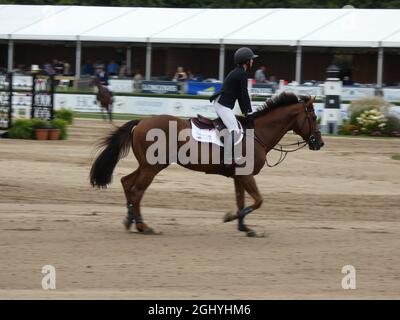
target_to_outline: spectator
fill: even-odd
[[[178,67],[176,72],[172,80],[173,81],[185,81],[189,78],[188,77],[183,67]]]
[[[125,61],[123,61],[119,69],[119,77],[126,77],[128,75],[128,71],[127,66]]]
[[[269,78],[268,82],[272,84],[277,84],[278,82],[276,76],[272,75],[269,77]]]
[[[107,65],[107,73],[112,76],[118,75],[119,67],[119,66],[114,60],[110,60],[112,61]]]
[[[62,61],[57,61],[59,60],[55,59],[53,61],[53,69],[55,70],[55,74],[60,75],[62,75],[64,71],[64,63],[63,65]]]
[[[266,67],[265,65],[261,65],[259,69],[255,72],[255,79],[257,83],[263,83],[267,82]]]
[[[66,75],[70,75],[71,73],[71,69],[70,64],[66,61],[64,61],[63,66],[64,67],[63,74]]]
[[[344,76],[343,79],[343,85],[345,86],[349,86],[354,85],[354,83],[351,79],[350,76]]]
[[[54,75],[55,73],[55,71],[52,64],[48,61],[46,61],[43,68],[46,75]]]
[[[83,64],[82,73],[84,75],[93,75],[94,73],[93,63],[88,59],[84,65]]]
[[[134,89],[136,90],[140,90],[142,81],[143,81],[143,77],[140,70],[138,68],[136,71],[135,69],[135,74],[133,78],[134,82]]]

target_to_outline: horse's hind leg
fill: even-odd
[[[121,178],[121,183],[123,187],[127,201],[128,211],[128,215],[124,222],[125,227],[129,230],[134,221],[133,210],[132,204],[130,202],[130,198],[132,189],[135,184],[136,179],[139,173],[139,169],[136,170],[130,174]]]
[[[254,200],[254,204],[250,206],[239,209],[237,216],[238,222],[238,227],[239,231],[246,232],[248,236],[256,236],[256,233],[245,225],[244,220],[247,215],[257,209],[261,206],[263,201],[262,197],[259,192],[255,181],[254,176],[238,176],[237,178],[242,187],[245,189]]]
[[[131,223],[135,222],[137,231],[149,234],[154,234],[154,230],[144,223],[140,208],[140,203],[145,192],[153,180],[156,175],[163,169],[156,166],[152,167],[140,168],[133,173],[131,177],[126,180],[130,181],[134,180],[134,184],[130,187],[130,191],[127,196],[128,202],[128,219]],[[125,184],[129,187],[129,182]]]

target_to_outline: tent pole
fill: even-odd
[[[126,50],[126,58],[127,74],[128,76],[132,75],[132,49],[129,45]]]
[[[296,56],[296,67],[295,76],[295,80],[299,85],[301,84],[301,80],[302,62],[302,47],[299,45],[297,45]]]
[[[82,49],[81,46],[81,41],[79,40],[77,40],[76,45],[76,53],[75,70],[75,77],[76,79],[80,79],[81,75],[81,53]]]
[[[225,46],[226,45],[222,44],[220,46],[220,50],[219,67],[219,80],[222,81],[224,80],[225,68]]]
[[[147,44],[146,55],[146,74],[145,76],[146,80],[151,80],[151,76],[152,60],[152,45],[149,41]]]
[[[14,56],[14,44],[13,40],[10,39],[8,43],[8,53],[7,70],[8,72],[12,72],[13,68],[13,64],[14,64],[13,60]]]
[[[383,73],[384,55],[384,49],[383,47],[379,47],[378,51],[378,55],[377,74],[377,86],[379,89],[382,88],[383,84]]]

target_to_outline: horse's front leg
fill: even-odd
[[[259,208],[262,204],[263,200],[260,194],[254,178],[254,176],[237,176],[235,178],[249,195],[254,199],[254,203],[250,206],[239,209],[237,215],[238,223],[238,227],[239,231],[247,232],[247,236],[252,237],[256,236],[256,233],[245,225],[244,221],[246,216],[250,213]]]
[[[234,214],[231,212],[229,212],[224,216],[223,221],[224,223],[233,221],[237,219],[238,219],[238,215],[239,211],[243,209],[245,205],[245,197],[244,188],[237,178],[238,177],[234,177],[234,181],[235,191],[236,202],[238,210],[236,214]]]

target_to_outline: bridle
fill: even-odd
[[[315,144],[317,140],[316,135],[320,132],[317,127],[312,129],[312,122],[311,115],[314,114],[314,109],[312,103],[311,106],[307,105],[307,101],[299,100],[303,105],[306,116],[302,125],[300,129],[303,129],[307,121],[309,129],[309,134],[307,140],[299,141],[295,143],[287,144],[279,144],[279,143],[272,147],[270,147],[266,144],[258,137],[254,130],[254,139],[265,149],[268,155],[268,150],[274,150],[280,152],[280,157],[278,161],[274,165],[270,165],[267,158],[267,154],[265,161],[268,167],[275,167],[282,163],[286,158],[287,154],[290,153],[295,152],[303,148],[308,144]],[[284,150],[285,147],[297,146],[297,148],[290,150]]]

